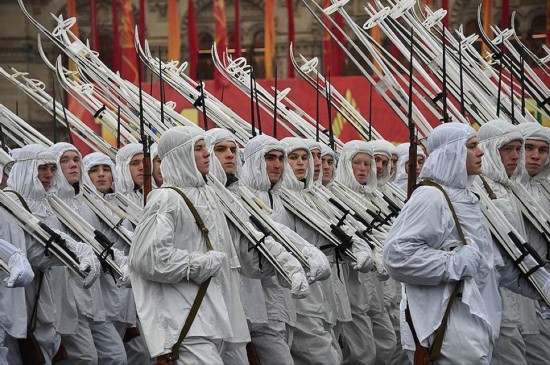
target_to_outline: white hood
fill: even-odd
[[[205,138],[204,131],[197,127],[189,127],[175,127],[170,129],[163,133],[158,143],[158,153],[161,160],[161,171],[165,184],[181,187],[200,187],[205,185],[205,181],[203,176],[197,168],[194,155],[194,146],[197,141]]]
[[[210,154],[210,168],[209,173],[216,177],[224,186],[227,182],[227,176],[219,160],[214,152],[215,145],[221,142],[229,141],[234,143],[237,148],[237,153],[235,157],[236,170],[235,177],[239,178],[242,167],[241,160],[239,154],[239,150],[236,138],[234,134],[225,129],[219,128],[215,128],[208,130],[205,134],[207,147]]]
[[[550,129],[542,126],[538,123],[532,122],[534,123],[522,123],[517,126],[520,133],[521,133],[525,140],[531,139],[532,140],[537,140],[545,142],[550,145]],[[535,181],[546,181],[550,175],[550,157],[545,165],[539,173],[531,178],[529,174],[526,169],[523,169],[523,173],[522,180],[527,181],[531,179]]]
[[[69,183],[65,177],[61,168],[60,162],[61,158],[64,153],[69,151],[73,151],[77,153],[82,162],[82,157],[80,151],[73,145],[69,143],[64,142],[60,142],[55,144],[48,149],[54,156],[56,161],[57,167],[54,179],[55,181],[54,183],[55,189],[50,188],[48,193],[54,193],[62,199],[67,199],[75,197],[76,193],[75,188]],[[82,164],[81,162],[80,167],[81,176],[79,182],[79,184],[82,180],[83,172]]]
[[[355,140],[346,143],[342,148],[338,165],[335,172],[335,181],[336,181],[353,190],[359,192],[359,191],[368,193],[373,192],[377,185],[376,168],[374,157],[373,145],[364,141]],[[366,153],[372,158],[370,172],[366,184],[362,185],[358,183],[354,175],[352,167],[352,159],[359,153]]]
[[[327,185],[327,186],[334,181],[335,176],[335,172],[337,164],[337,158],[336,154],[328,145],[322,144],[321,154],[321,158],[322,158],[328,155],[333,157],[333,171],[331,179]],[[321,171],[321,180],[322,182],[322,177],[323,171]]]
[[[54,156],[43,146],[36,144],[31,144],[21,148],[12,150],[12,156],[16,162],[13,167],[7,182],[8,188],[19,192],[24,198],[34,200],[42,199],[46,197],[46,192],[38,177],[38,166],[48,164],[56,164]],[[50,189],[54,186],[52,185]]]
[[[308,147],[310,152],[313,152],[313,150],[319,150],[321,158],[322,156],[322,148],[323,144],[314,140],[310,139],[304,139],[304,141]],[[320,186],[322,185],[322,174],[323,176],[322,169],[322,165],[320,171],[318,178],[314,183],[315,185]],[[313,160],[313,155],[312,157],[311,164],[314,165]]]
[[[377,176],[377,186],[382,186],[391,180],[394,176],[391,175],[391,164],[392,154],[397,154],[396,148],[393,144],[388,141],[384,140],[374,140],[376,141],[369,142],[372,146],[375,155],[380,154],[386,156],[389,160],[387,165],[381,176]]]
[[[396,152],[398,156],[397,166],[395,179],[394,181],[397,186],[406,191],[406,189],[408,178],[405,168],[409,160],[409,152],[410,142],[400,144],[396,149]],[[417,155],[426,158],[426,156],[422,148],[419,145],[417,148]]]
[[[469,139],[476,136],[476,132],[471,126],[457,122],[451,122],[436,127],[430,134],[427,139],[429,154],[418,180],[428,179],[432,180],[444,186],[448,192],[452,201],[472,201],[473,197],[464,189],[469,189],[474,182],[475,176],[468,176],[466,169],[467,148],[466,144]]]
[[[130,143],[121,148],[118,152],[116,156],[116,174],[117,178],[115,181],[115,186],[118,193],[124,194],[133,193],[135,185],[133,180],[131,176],[129,164],[133,157],[138,154],[143,152],[143,146],[138,143]]]
[[[509,186],[521,177],[524,167],[524,149],[522,147],[518,166],[510,178],[508,178],[505,168],[500,156],[499,149],[508,143],[517,140],[524,141],[523,137],[517,128],[509,122],[502,120],[493,120],[480,127],[478,134],[480,140],[480,144],[485,153],[482,159],[482,174],[488,178],[505,186]]]
[[[285,146],[280,142],[272,137],[265,135],[258,135],[249,141],[244,150],[244,164],[242,170],[241,182],[247,186],[254,190],[267,192],[268,191],[277,191],[282,184],[285,177],[288,173],[286,170],[286,154],[283,163],[284,168],[281,179],[273,186],[269,180],[266,169],[266,164],[264,156],[269,152],[274,151],[279,151],[285,154]]]
[[[288,172],[283,178],[283,186],[291,190],[298,191],[303,189],[310,190],[313,185],[313,158],[309,148],[305,141],[303,139],[294,137],[287,137],[281,140],[285,147],[285,151],[287,158],[284,169]],[[299,181],[296,177],[291,166],[288,162],[288,156],[294,151],[298,150],[300,149],[305,150],[308,155],[309,162],[306,173],[305,182]]]
[[[89,186],[94,189],[96,188],[89,177],[89,173],[90,169],[96,166],[102,165],[106,165],[110,167],[113,179],[113,183],[111,187],[112,190],[115,191],[115,187],[116,175],[115,166],[112,160],[106,155],[100,152],[93,152],[84,157],[82,161],[84,173],[83,181]]]

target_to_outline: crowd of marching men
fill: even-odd
[[[491,237],[479,206],[479,195],[490,194],[499,210],[541,256],[548,257],[549,240],[523,217],[513,187],[521,184],[546,214],[550,214],[550,201],[543,187],[548,184],[550,131],[534,122],[516,126],[497,119],[482,126],[478,132],[463,124],[449,122],[435,129],[427,139],[426,150],[418,147],[416,177],[439,181],[455,206],[469,243],[463,246],[454,236],[457,229],[445,203],[434,208],[440,196],[424,186],[406,204],[409,144],[395,146],[387,141],[349,141],[337,153],[316,141],[290,137],[279,140],[260,134],[241,147],[229,130],[177,127],[167,130],[150,150],[152,191],[144,198],[144,152],[142,144],[129,144],[119,149],[115,162],[99,151],[83,156],[74,145],[59,142],[48,148],[31,144],[2,154],[2,191],[0,195],[0,257],[4,263],[4,285],[0,289],[0,364],[34,363],[85,364],[409,364],[417,347],[413,338],[430,348],[434,330],[441,324],[451,283],[464,282],[457,309],[452,309],[438,364],[542,364],[550,360],[550,311],[541,299],[550,293],[550,277],[542,267],[531,274],[542,284],[538,292]],[[261,229],[239,203],[232,206],[234,221],[221,199],[227,193],[240,201],[248,193],[274,225]],[[79,216],[111,243],[100,255],[75,230],[66,227],[72,216]],[[73,269],[51,251],[60,244],[79,264]],[[31,232],[36,222],[52,236],[44,246]],[[103,212],[94,211],[84,192],[91,188]],[[404,316],[408,305],[416,330],[414,336]],[[70,213],[62,218],[53,203],[68,207]],[[331,227],[314,227],[336,217],[341,219]],[[342,240],[336,245],[324,234],[327,230]],[[22,223],[23,209],[37,219]],[[277,239],[285,236],[297,254]],[[20,213],[9,209],[8,200],[18,205]],[[130,243],[122,238],[121,230],[132,238]]]

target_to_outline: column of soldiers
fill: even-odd
[[[322,143],[296,138],[277,139],[260,134],[241,147],[232,133],[221,128],[204,131],[197,127],[178,127],[167,130],[151,149],[153,190],[148,194],[144,208],[144,156],[142,144],[128,144],[119,150],[115,161],[98,151],[83,157],[75,146],[62,142],[47,148],[34,144],[10,151],[14,162],[2,167],[3,193],[51,229],[79,261],[79,276],[26,231],[10,212],[0,207],[0,257],[8,268],[0,294],[0,363],[25,364],[33,346],[38,349],[39,363],[80,364],[412,364],[420,346],[430,349],[436,338],[434,331],[444,322],[446,328],[437,364],[545,364],[550,358],[550,315],[542,297],[492,237],[480,207],[480,194],[490,195],[497,207],[543,258],[548,255],[549,241],[528,221],[524,219],[512,187],[521,183],[546,213],[550,214],[548,191],[550,131],[535,123],[517,126],[498,120],[484,124],[478,132],[462,123],[448,123],[435,128],[427,140],[426,150],[418,148],[416,177],[440,186],[419,186],[403,206],[409,169],[409,144],[396,147],[387,141],[348,141],[337,154]],[[270,252],[267,260],[257,245],[224,211],[212,179],[220,182],[237,201],[245,188],[299,252],[298,257],[271,235],[261,237],[261,244]],[[353,196],[360,207],[379,207],[383,196],[401,203],[395,215],[376,212],[377,225],[366,227],[364,220],[346,217],[346,224],[335,228],[348,239],[347,246],[337,247],[288,205],[288,195],[314,215],[326,218],[338,210],[331,199]],[[102,258],[61,222],[49,201],[55,195],[112,243],[108,251],[122,273],[113,276]],[[118,216],[120,226],[132,234],[131,245],[93,211],[83,195],[85,184],[101,197],[107,214],[119,214],[108,207],[120,205],[120,195],[138,220]],[[550,277],[543,267],[532,273],[550,296]],[[236,204],[233,212],[249,225],[249,213]],[[460,288],[447,314],[446,309],[454,286]]]

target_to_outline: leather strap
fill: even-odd
[[[483,186],[488,194],[490,199],[493,200],[497,199],[497,197],[484,176],[480,175],[479,175],[482,182]]]
[[[8,189],[4,190],[4,192],[7,192],[12,193],[17,196],[18,199],[26,210],[30,213],[32,214],[32,212],[29,207],[22,195],[18,192],[14,190]]]
[[[460,286],[460,282],[457,282],[454,286],[453,290],[440,325],[434,332],[434,340],[429,351],[430,360],[435,361],[440,355],[447,324],[451,308],[459,293]],[[453,205],[445,189],[439,184],[431,180],[424,180],[416,186],[429,186],[438,189],[444,196],[453,217],[460,239],[464,245],[468,245]],[[417,351],[422,351],[420,342],[416,334],[407,304],[407,307],[405,313],[406,320],[411,330]]]
[[[178,339],[172,348],[171,353],[162,356],[158,358],[157,363],[162,363],[166,364],[179,358],[179,349],[189,331],[192,324],[197,314],[205,295],[211,279],[209,278],[201,284],[180,334]],[[209,251],[214,250],[208,235],[208,230],[205,225],[197,210],[188,197],[178,188],[171,186],[166,186],[161,188],[170,189],[178,193],[182,197],[192,214],[200,231],[206,242],[207,250]]]

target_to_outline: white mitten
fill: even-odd
[[[32,282],[34,277],[34,273],[25,255],[21,253],[18,249],[10,258],[8,262],[8,266],[10,271],[10,276],[4,280],[6,286],[10,288],[17,287],[22,287],[27,285]]]
[[[373,266],[373,261],[372,256],[367,252],[363,251],[359,251],[354,253],[356,258],[356,262],[352,268],[361,272],[370,272]]]
[[[90,246],[84,243],[78,242],[73,239],[65,233],[60,232],[61,237],[65,239],[67,247],[74,253],[80,262],[79,266],[79,270],[86,275],[84,279],[84,283],[83,287],[86,289],[92,286],[92,285],[98,277],[100,273],[100,264],[95,254]]]
[[[449,256],[447,260],[447,280],[458,281],[465,278],[473,277],[476,273],[483,259],[481,252],[478,249],[476,245],[469,244],[462,247]]]
[[[130,280],[128,262],[128,257],[124,255],[124,252],[113,248],[114,255],[114,259],[115,263],[119,266],[122,276],[118,279],[117,284],[118,287],[125,288],[130,286]]]
[[[217,275],[226,257],[225,253],[213,250],[205,253],[199,252],[193,252],[189,254],[189,267],[187,277],[189,279],[200,285],[210,277]]]
[[[319,250],[313,246],[306,246],[302,249],[302,253],[308,258],[310,268],[307,274],[308,278],[308,282],[311,284],[316,281],[320,281],[325,280],[329,278],[331,273],[330,265],[326,256]]]
[[[300,299],[306,297],[309,293],[309,286],[308,281],[305,275],[300,272],[295,272],[291,277],[291,293],[292,297],[296,299]]]
[[[21,253],[21,251],[10,243],[0,238],[0,257],[8,266],[10,273],[9,277],[5,277],[4,281],[7,287],[20,287],[28,285],[34,279],[34,274],[30,265],[25,255]]]

